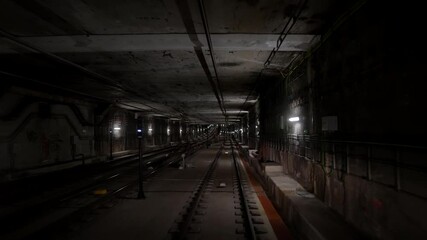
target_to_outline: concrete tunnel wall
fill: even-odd
[[[90,157],[96,155],[94,147],[94,125],[93,127],[94,116],[93,112],[95,105],[81,101],[73,101],[69,99],[54,97],[43,98],[41,93],[15,88],[11,88],[0,97],[0,139],[0,167],[1,171],[14,171],[52,164],[68,161],[75,159]]]
[[[382,4],[369,2],[332,32],[328,40],[306,60],[295,64],[286,79],[269,79],[269,84],[262,87],[260,101],[261,141],[261,155],[263,160],[272,160],[281,164],[286,174],[290,175],[309,191],[358,229],[373,238],[384,239],[416,239],[426,235],[427,223],[423,220],[427,214],[426,187],[427,176],[425,160],[427,155],[424,147],[410,147],[415,144],[424,144],[425,140],[418,137],[426,134],[426,116],[420,113],[426,108],[421,104],[427,101],[422,88],[416,88],[424,70],[420,65],[421,53],[414,50],[412,42],[405,38],[404,29],[410,25],[410,20],[402,19],[388,11],[382,11]],[[289,122],[288,118],[299,116],[301,121],[294,123]],[[417,57],[404,58],[410,54]]]
[[[40,173],[53,171],[82,164],[104,161],[110,159],[112,153],[113,157],[121,154],[136,153],[138,146],[136,131],[136,123],[135,112],[103,104],[66,97],[18,87],[11,87],[3,91],[0,97],[0,179],[4,180],[18,178]],[[185,141],[187,137],[188,124],[180,121],[147,116],[143,116],[144,131],[146,135],[144,141],[146,148],[154,148],[167,145],[172,141],[176,142]],[[197,129],[193,136],[197,136]]]
[[[112,153],[127,151],[128,150],[136,150],[137,148],[136,125],[135,114],[131,112],[118,108],[114,108],[109,110],[106,116],[104,116],[101,122],[97,128],[97,146],[98,154],[103,155],[110,155],[110,144],[112,144]]]

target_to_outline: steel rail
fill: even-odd
[[[19,233],[23,226],[22,224],[28,224],[30,219],[25,218],[31,216],[27,210],[28,208],[37,209],[36,213],[40,216],[50,215],[53,209],[52,206],[60,206],[60,204],[66,204],[74,199],[80,198],[100,186],[105,186],[105,184],[113,184],[121,179],[118,177],[126,177],[129,172],[134,172],[134,169],[130,163],[133,162],[129,162],[121,166],[122,170],[119,172],[111,172],[106,176],[94,181],[87,185],[81,187],[69,193],[61,194],[60,196],[56,196],[40,203],[31,205],[19,210],[19,212],[12,215],[13,219],[8,218],[8,222],[9,226],[6,231],[0,232],[0,237],[8,237],[10,234]],[[29,238],[30,240],[32,236],[38,236],[49,232],[49,229],[55,229],[58,224],[69,221],[73,217],[109,200],[133,186],[135,186],[138,182],[135,178],[130,178],[125,184],[110,192],[110,191],[99,199],[81,207],[76,211],[69,214],[60,219],[59,218],[59,223],[54,223],[43,226],[40,230],[33,232],[23,233],[25,234],[24,238]],[[159,162],[148,164],[148,161],[154,157],[152,156],[148,157],[145,161],[144,167],[154,165],[155,167],[144,174],[144,178],[150,177],[161,169],[170,164],[165,164],[167,159],[174,159],[173,161],[179,161],[179,153],[169,156],[164,160]],[[158,156],[165,153],[161,151],[157,153]],[[7,216],[1,218],[6,220]],[[132,168],[129,170],[129,164]]]
[[[210,165],[203,178],[201,183],[197,188],[195,195],[188,208],[187,207],[188,212],[185,216],[182,222],[178,225],[179,231],[173,235],[172,234],[172,239],[174,239],[181,240],[186,239],[187,234],[190,229],[190,226],[192,222],[193,217],[200,202],[204,192],[208,184],[209,179],[210,179],[215,168],[217,164],[218,160],[221,155],[223,147],[221,146],[216,155],[213,162]]]
[[[250,214],[250,210],[247,201],[246,197],[242,184],[242,178],[238,164],[236,159],[235,156],[233,145],[233,140],[229,140],[231,141],[231,149],[234,165],[236,172],[239,188],[239,193],[241,197],[241,205],[243,205],[244,213],[244,217],[246,228],[248,230],[249,239],[256,240],[257,238],[254,226],[251,215]]]

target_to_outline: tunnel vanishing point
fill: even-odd
[[[413,239],[427,239],[427,143],[426,44],[423,35],[425,10],[418,3],[375,0],[146,0],[1,0],[0,5],[0,193],[0,239],[239,239]]]

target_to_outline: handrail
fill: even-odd
[[[283,139],[283,138],[295,140],[303,140],[307,142],[318,142],[337,143],[350,144],[369,145],[382,146],[386,147],[405,148],[410,148],[423,150],[427,150],[427,147],[423,146],[410,145],[393,143],[389,143],[373,142],[365,141],[343,140],[336,140],[324,139],[320,139],[320,137],[311,135],[298,135],[290,134],[285,137],[281,138],[275,137],[268,138],[268,137],[263,139],[263,141],[269,141],[273,139],[276,141],[279,139]]]
[[[323,139],[319,136],[290,134],[280,138],[262,138],[262,146],[267,147],[267,156],[272,152],[268,149],[274,149],[277,151],[285,151],[320,165],[325,174],[329,175],[335,172],[338,174],[345,174],[360,177],[376,183],[388,186],[393,187],[398,191],[402,191],[415,196],[427,199],[427,195],[402,187],[402,170],[407,170],[416,171],[425,174],[427,173],[427,168],[422,164],[416,164],[406,161],[405,152],[418,152],[423,159],[427,147],[419,146],[362,141],[353,141],[339,140]],[[392,167],[394,172],[393,176],[394,178],[393,183],[375,179],[372,166],[374,164],[383,164]],[[350,162],[354,157],[365,162],[364,166],[364,170],[359,169],[358,171],[364,171],[364,174],[355,174],[352,170]],[[376,156],[373,154],[376,149],[383,149],[394,155]],[[359,146],[363,151],[354,151],[349,148],[352,146]],[[338,155],[340,159],[341,166],[336,166]],[[330,154],[327,159],[325,154]],[[337,178],[343,179],[342,175]]]

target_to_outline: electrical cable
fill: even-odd
[[[202,17],[203,24],[210,54],[210,55],[212,62],[215,76],[217,85],[216,87],[217,87],[216,91],[220,93],[221,98],[220,103],[220,107],[222,111],[224,116],[227,116],[226,109],[224,104],[224,100],[223,93],[221,89],[221,87],[218,74],[217,72],[216,63],[213,50],[212,41],[210,35],[209,27],[205,9],[203,0],[199,0],[198,3],[199,3],[199,7]]]
[[[307,2],[307,0],[301,0],[302,4],[300,4],[300,8],[299,9],[294,16],[290,17],[282,30],[276,43],[276,47],[271,51],[269,56],[265,62],[264,67],[260,72],[257,77],[254,86],[248,95],[240,110],[238,116],[241,112],[244,108],[250,96],[257,87],[260,82],[261,76],[262,76],[262,72],[267,69],[271,62],[274,58],[276,53],[280,48],[282,44],[295,24],[305,6]],[[292,20],[292,25],[291,23]]]

